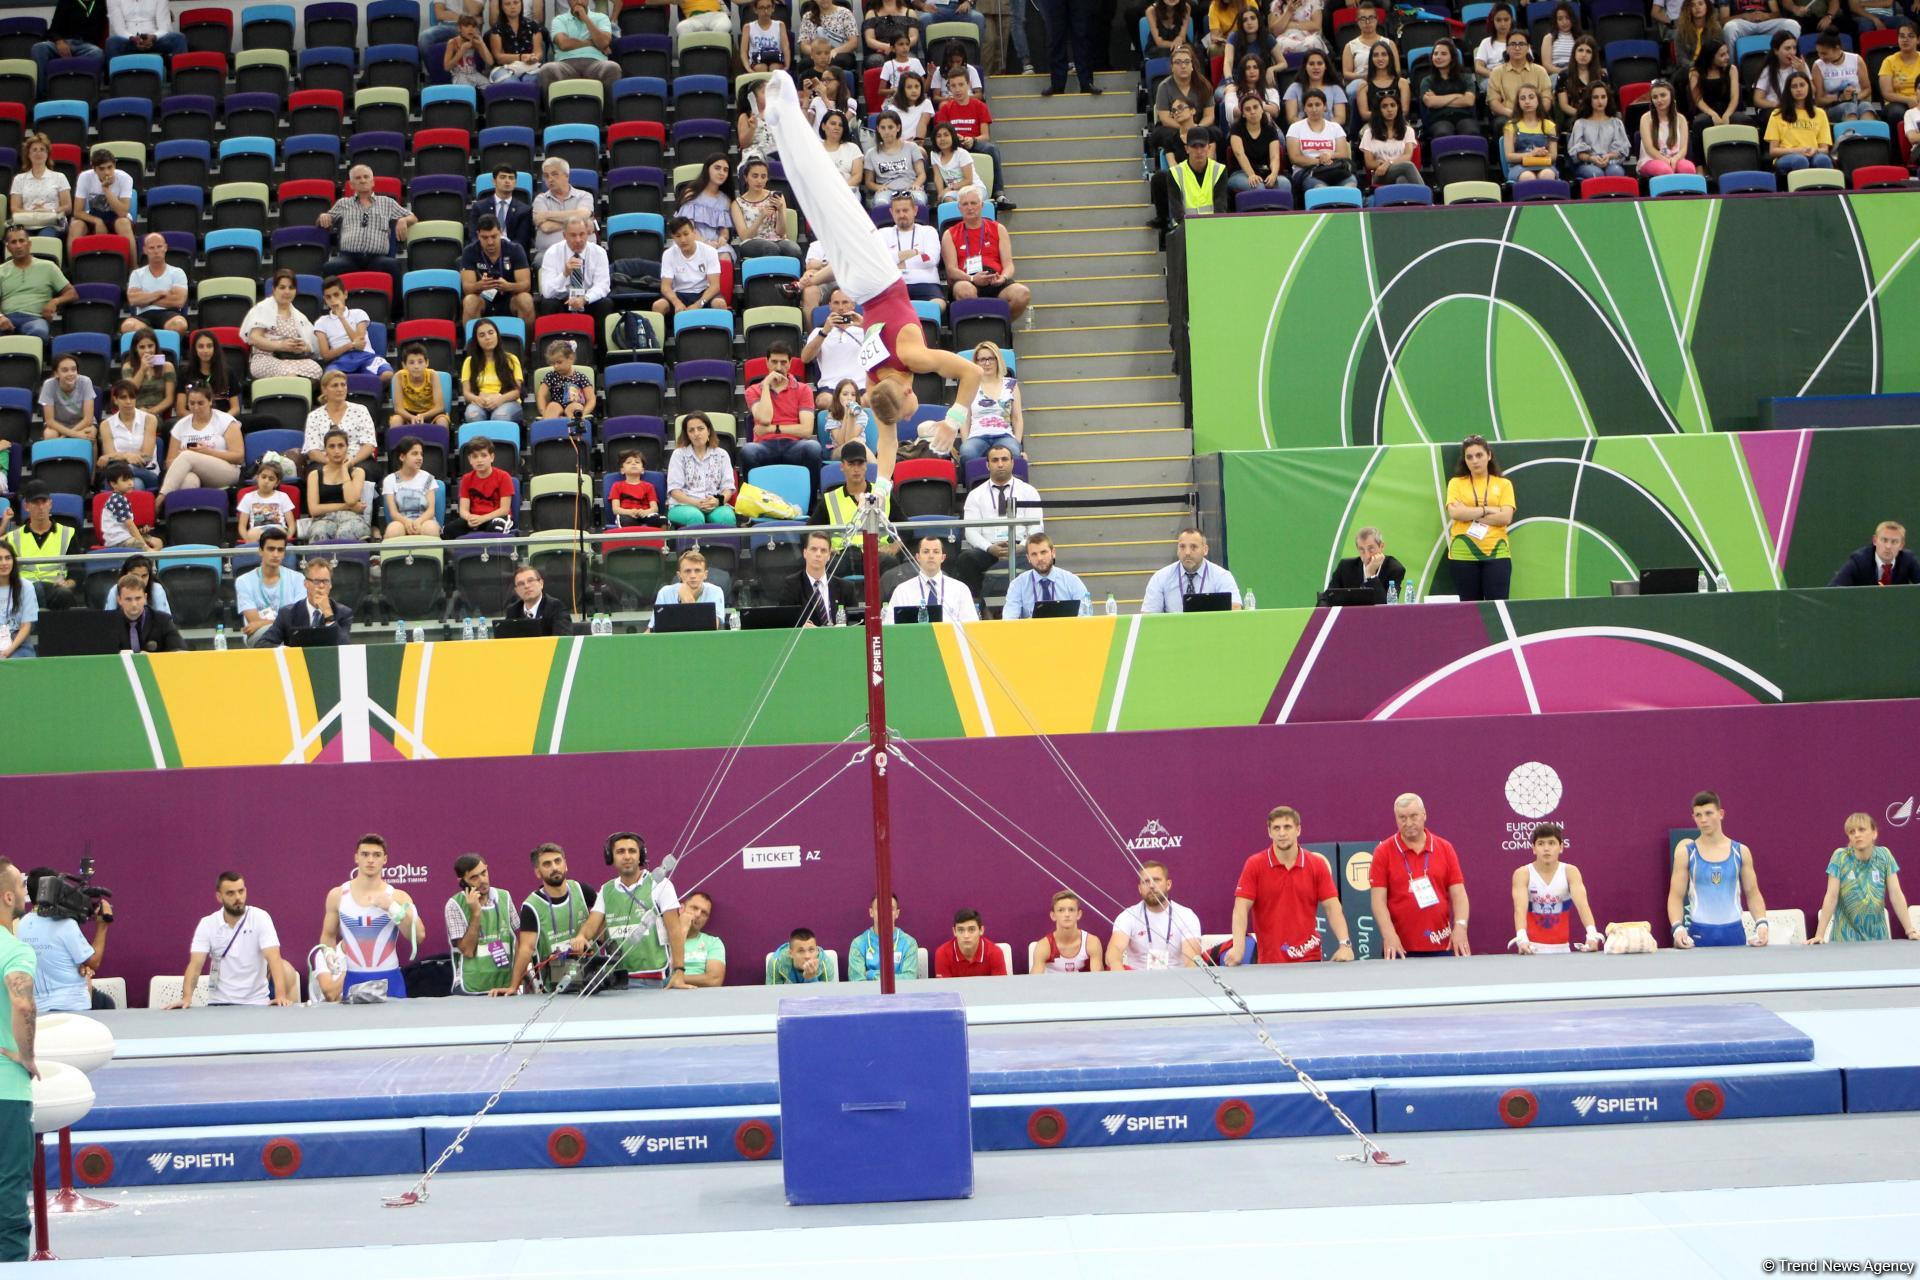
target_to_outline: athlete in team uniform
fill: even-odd
[[[1700,833],[1697,838],[1679,841],[1674,848],[1667,910],[1676,947],[1767,945],[1770,933],[1765,903],[1757,883],[1752,849],[1730,839],[1723,831],[1724,812],[1716,792],[1702,791],[1693,798],[1692,815]],[[1750,939],[1741,918],[1744,907],[1756,923]]]
[[[1540,823],[1534,828],[1531,839],[1535,860],[1516,870],[1512,879],[1516,934],[1511,944],[1521,954],[1560,953],[1601,950],[1605,941],[1596,926],[1579,869],[1560,860],[1564,845],[1563,829],[1557,823]],[[1576,911],[1586,929],[1585,940],[1575,945],[1572,940],[1572,918]]]
[[[425,932],[410,895],[387,884],[383,878],[388,855],[384,839],[372,833],[361,837],[355,851],[356,875],[328,895],[319,949],[335,949],[343,970],[340,999],[351,999],[355,987],[384,980],[386,998],[399,999],[407,996],[399,955],[399,938],[404,932],[416,954]]]
[[[914,373],[933,373],[958,384],[955,398],[946,415],[946,428],[956,437],[968,421],[968,407],[980,382],[980,370],[970,359],[934,347],[927,342],[897,260],[890,258],[874,235],[872,220],[828,156],[786,72],[776,70],[767,82],[765,118],[776,139],[779,158],[815,239],[823,245],[837,284],[855,300],[868,336],[860,355],[874,382],[868,404],[878,427],[878,500],[885,501],[898,442],[894,422],[913,413],[918,402],[911,386]],[[872,394],[883,386],[894,393],[888,397]]]
[[[1104,971],[1104,954],[1097,941],[1089,942],[1089,935],[1078,926],[1084,910],[1078,896],[1066,889],[1053,894],[1050,913],[1055,927],[1029,947],[1029,972],[1075,973]]]

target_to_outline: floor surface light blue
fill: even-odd
[[[54,1263],[36,1274],[106,1280],[201,1280],[213,1272],[247,1276],[269,1270],[279,1280],[354,1274],[357,1280],[528,1280],[657,1274],[707,1277],[814,1276],[855,1267],[981,1269],[1003,1278],[1048,1277],[1052,1280],[1107,1280],[1122,1266],[1131,1274],[1351,1274],[1362,1257],[1366,1275],[1411,1274],[1426,1279],[1536,1277],[1603,1257],[1629,1258],[1635,1275],[1741,1277],[1788,1273],[1779,1260],[1830,1259],[1905,1264],[1907,1275],[1920,1251],[1920,1187],[1909,1181],[1425,1205],[1050,1217],[1025,1220],[546,1240]],[[343,1225],[343,1238],[366,1235],[376,1221]]]

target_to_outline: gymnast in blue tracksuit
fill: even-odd
[[[1764,900],[1757,884],[1752,850],[1728,838],[1722,830],[1724,815],[1717,793],[1702,791],[1693,798],[1693,819],[1700,832],[1697,838],[1679,841],[1674,847],[1667,910],[1676,948],[1715,946],[1767,945],[1770,933]],[[1750,940],[1742,920],[1743,899],[1756,924]]]

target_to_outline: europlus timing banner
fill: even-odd
[[[1761,198],[1633,200],[1207,218],[1191,221],[1185,234],[1197,452],[1455,441],[1472,432],[1500,440],[1679,434],[1752,429],[1764,398],[1920,391],[1920,317],[1899,287],[1920,243],[1920,220],[1909,192]]]

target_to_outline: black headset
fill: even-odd
[[[631,840],[639,846],[640,854],[640,867],[645,868],[647,864],[647,847],[643,837],[635,831],[619,831],[608,836],[604,845],[603,853],[606,864],[610,866],[614,863],[614,846],[622,840]]]

